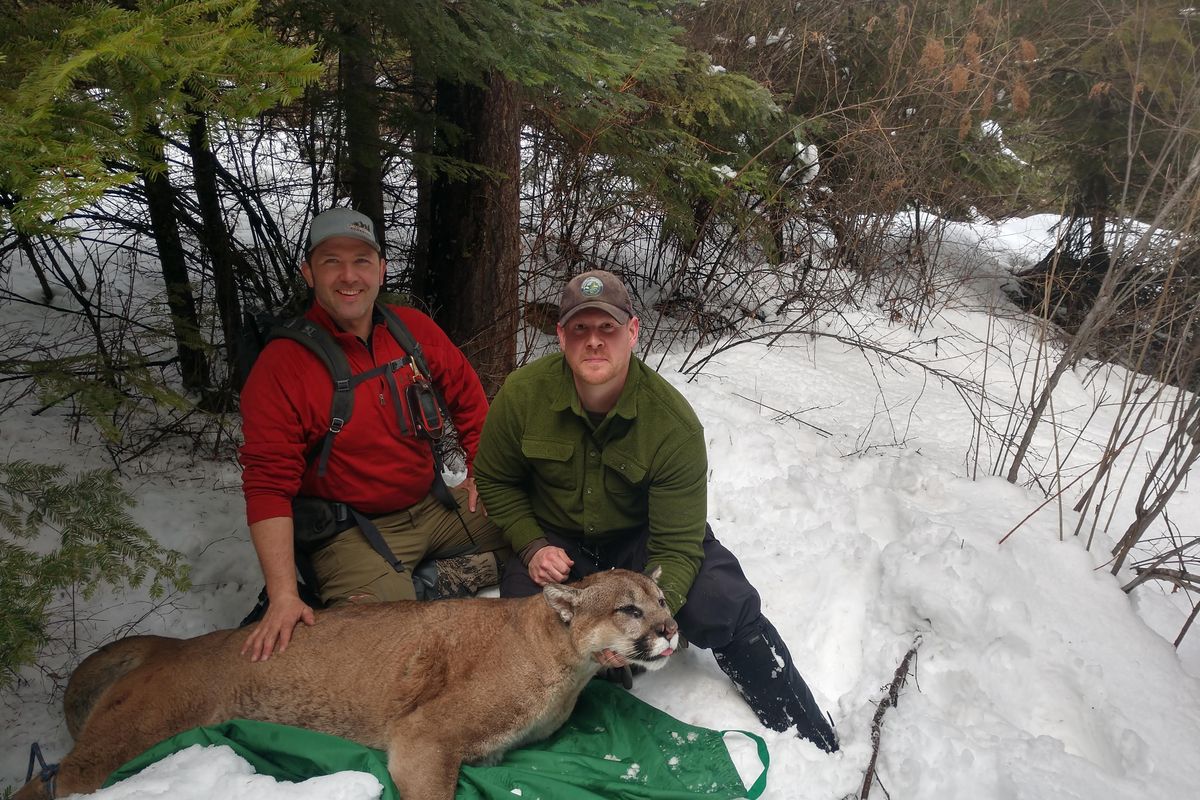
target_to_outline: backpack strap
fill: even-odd
[[[334,389],[331,407],[329,426],[319,451],[318,462],[318,475],[324,476],[335,436],[351,418],[354,406],[354,387],[362,380],[353,381],[347,356],[326,329],[303,317],[298,317],[276,326],[271,332],[271,338],[287,338],[302,344],[321,360],[330,374]]]
[[[423,374],[430,377],[428,365],[424,357],[422,348],[413,336],[406,325],[394,311],[384,304],[377,302],[375,307],[384,319],[390,333],[405,352],[411,356]]]
[[[346,505],[347,509],[360,531],[374,550],[396,573],[404,573],[405,567],[388,545],[378,528],[370,518],[353,508]]]
[[[453,419],[440,389],[434,381],[421,347],[399,316],[384,304],[376,302],[376,307],[384,318],[390,334],[409,356],[417,368],[428,381],[433,390],[434,396],[445,419]],[[460,508],[445,482],[443,475],[444,461],[437,441],[429,440],[434,463],[434,476],[431,492],[440,503],[449,510],[456,511]]]

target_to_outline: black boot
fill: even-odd
[[[764,617],[750,627],[748,634],[713,652],[719,666],[730,678],[765,727],[781,732],[795,726],[799,737],[808,739],[827,752],[837,752],[838,746],[837,737],[829,721],[824,717],[811,692],[795,667],[790,653],[773,625]]]

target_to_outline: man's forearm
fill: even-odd
[[[492,479],[490,475],[480,475],[477,470],[475,477],[478,490],[492,520],[504,533],[506,539],[515,550],[521,551],[536,539],[542,537],[543,533],[534,516],[526,491],[519,486],[507,485]]]
[[[261,520],[250,525],[250,531],[267,587],[268,596],[274,599],[291,594],[298,594],[295,571],[295,562],[293,538],[293,520],[289,517],[274,517]]]

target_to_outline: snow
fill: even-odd
[[[151,765],[138,774],[110,787],[89,795],[96,800],[147,800],[160,797],[175,800],[208,800],[231,797],[252,797],[258,800],[378,800],[384,790],[378,779],[367,773],[349,771],[311,778],[300,783],[277,781],[273,778],[256,774],[250,764],[225,745],[207,746],[193,745]]]
[[[983,120],[981,126],[984,136],[991,138],[995,138],[998,142],[1002,153],[1025,167],[1031,166],[1021,158],[1005,144],[1002,126],[993,120]]]
[[[737,172],[727,165],[717,165],[710,168],[723,180],[731,180],[737,177]]]
[[[790,179],[799,184],[809,184],[818,176],[820,168],[818,150],[816,145],[804,143],[798,140],[793,143],[796,154],[795,163],[785,168],[781,175],[781,181],[786,182]]]
[[[785,336],[772,346],[746,342],[714,355],[693,376],[687,349],[642,354],[688,397],[705,425],[710,462],[709,517],[717,536],[738,555],[820,704],[836,721],[843,750],[832,756],[786,734],[763,730],[708,652],[690,648],[675,654],[666,669],[637,678],[635,695],[690,724],[757,732],[772,752],[766,797],[781,800],[842,797],[857,794],[869,759],[872,717],[905,652],[919,642],[910,679],[884,717],[877,774],[890,796],[910,800],[1192,797],[1200,749],[1200,635],[1193,631],[1177,652],[1171,645],[1191,606],[1152,582],[1126,596],[1105,563],[1111,541],[1102,529],[1090,551],[1075,531],[1074,494],[1048,505],[1042,492],[989,476],[1001,449],[977,428],[980,415],[995,421],[1029,397],[1034,370],[1027,363],[1047,350],[1036,326],[1012,312],[992,317],[1008,272],[1044,254],[1054,217],[996,223],[953,224],[940,253],[945,299],[920,328],[871,304],[845,309],[837,328]],[[62,600],[65,621],[40,668],[30,668],[0,703],[0,785],[21,783],[30,742],[37,740],[52,760],[70,750],[57,688],[78,658],[105,641],[131,632],[188,636],[235,625],[253,604],[261,582],[244,525],[236,464],[165,449],[124,465],[127,485],[138,499],[137,519],[193,564],[193,590],[154,603],[141,590]],[[95,797],[353,798],[378,796],[370,777],[352,772],[291,785],[256,776],[230,752],[193,749]],[[1096,460],[1116,412],[1105,401],[1128,375],[1116,368],[1088,363],[1066,376],[1056,396],[1054,422],[1035,436],[1035,469],[1070,480]],[[37,402],[29,397],[0,417],[3,456],[56,462],[80,469],[112,466],[105,450],[56,409],[33,417]],[[726,740],[748,786],[761,770],[750,740],[730,735]],[[42,310],[8,304],[5,312],[33,334],[48,326]],[[1180,523],[1200,515],[1200,500],[1185,486],[1169,509]],[[7,288],[31,290],[34,278],[14,267]],[[848,344],[857,339],[906,356],[902,361]],[[1057,455],[1055,436],[1078,440],[1068,456]],[[1146,460],[1125,456],[1136,476]],[[787,314],[765,324],[788,325]]]

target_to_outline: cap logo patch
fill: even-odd
[[[580,291],[583,296],[588,297],[595,297],[600,295],[603,290],[603,282],[598,278],[593,276],[585,279],[580,285]]]
[[[353,221],[349,223],[349,227],[356,230],[366,233],[370,233],[369,226],[363,222],[359,221]]]

